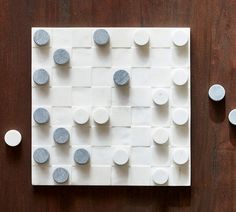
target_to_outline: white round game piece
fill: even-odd
[[[180,47],[185,45],[187,44],[189,39],[188,35],[185,31],[181,30],[177,30],[173,35],[173,36],[172,40],[175,45]]]
[[[128,162],[129,158],[129,157],[128,153],[124,150],[120,149],[121,150],[118,150],[114,153],[113,158],[114,163],[118,165],[124,165]]]
[[[175,124],[179,125],[183,125],[187,123],[189,118],[188,112],[186,110],[182,109],[175,109],[172,115],[172,119]]]
[[[164,144],[168,141],[169,137],[169,134],[167,130],[163,128],[160,128],[156,130],[153,135],[153,139],[156,144]]]
[[[186,71],[182,69],[179,69],[175,71],[172,79],[174,83],[175,84],[181,86],[186,84],[188,80],[188,75],[187,71]]]
[[[160,105],[165,105],[168,101],[169,100],[169,96],[166,90],[162,89],[160,89],[156,90],[153,94],[153,98],[152,96],[153,99],[153,102],[156,104],[162,106]]]
[[[183,165],[188,162],[189,158],[189,156],[188,152],[182,149],[177,149],[179,150],[175,150],[173,154],[173,161],[178,165]]]
[[[223,86],[219,84],[215,84],[211,86],[208,92],[209,98],[214,101],[221,101],[225,96],[225,90]]]
[[[95,109],[93,113],[93,117],[94,121],[98,124],[104,124],[108,122],[109,118],[109,113],[107,109],[103,108],[99,108]]]
[[[149,39],[149,34],[144,30],[139,30],[135,32],[134,37],[134,41],[137,45],[142,46],[146,45],[149,41],[150,37]]]
[[[89,113],[85,109],[79,108],[81,109],[76,110],[74,114],[74,121],[78,124],[86,124],[88,121],[90,117]]]
[[[22,137],[19,131],[15,130],[10,130],[5,134],[4,139],[6,144],[12,147],[14,147],[20,144],[20,143],[22,139]]]
[[[154,182],[155,183],[161,185],[165,184],[168,180],[169,178],[168,174],[165,170],[161,169],[157,169],[153,174],[152,178]]]
[[[236,125],[236,109],[232,109],[234,110],[231,110],[228,116],[228,118],[229,122],[233,125]]]

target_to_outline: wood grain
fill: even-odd
[[[236,166],[236,129],[228,124],[227,117],[230,110],[236,107],[236,92],[235,88],[236,74],[236,1],[232,0],[104,0],[47,0],[24,0],[18,1],[0,0],[0,119],[0,134],[1,138],[0,149],[0,205],[1,211],[31,211],[35,212],[42,211],[145,211],[192,211],[201,212],[222,211],[227,212],[236,211]],[[181,188],[114,187],[31,187],[31,180],[30,152],[31,146],[31,100],[30,71],[31,63],[30,34],[32,26],[153,26],[157,27],[178,26],[186,26],[191,27],[191,41],[192,49],[191,53],[192,87],[192,188]],[[17,149],[10,149],[3,143],[3,137],[6,131],[12,128],[16,128],[23,134],[23,144]],[[208,88],[213,83],[222,83],[226,90],[226,97],[225,102],[218,104],[212,104],[207,97]]]

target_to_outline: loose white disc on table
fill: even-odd
[[[144,30],[139,30],[135,32],[134,37],[134,41],[137,45],[142,46],[146,45],[149,41],[150,37],[149,39],[149,34]]]
[[[186,124],[189,118],[188,112],[186,110],[182,109],[175,109],[172,115],[172,119],[174,123],[178,125],[182,125]]]
[[[175,150],[173,154],[173,161],[178,165],[182,165],[188,162],[189,158],[189,156],[188,152],[182,149],[178,149],[180,150]]]
[[[98,108],[94,110],[93,114],[93,118],[96,123],[100,124],[104,124],[108,122],[109,118],[109,113],[107,109],[103,108]]]
[[[157,169],[153,174],[152,178],[155,183],[161,185],[165,184],[168,180],[169,177],[167,172],[165,170],[161,169]]]
[[[177,30],[173,35],[172,40],[175,45],[181,47],[179,46],[183,46],[187,44],[189,39],[188,35],[185,31],[181,30]]]
[[[74,121],[78,124],[84,124],[88,122],[90,116],[88,112],[88,111],[85,110],[85,109],[79,108],[81,109],[76,110],[74,114]]]
[[[188,79],[188,75],[187,71],[186,71],[183,69],[177,69],[174,73],[172,80],[173,80],[174,84],[181,86],[181,85],[185,85],[187,83]]]
[[[221,101],[225,96],[225,90],[223,86],[219,84],[215,84],[211,86],[208,92],[208,94],[211,100],[212,99],[214,101]]]
[[[128,153],[124,150],[120,149],[121,150],[118,150],[114,153],[113,158],[114,163],[116,163],[118,165],[124,165],[128,162],[129,158],[129,157]]]
[[[156,130],[153,135],[153,139],[156,144],[165,144],[168,140],[169,138],[169,134],[167,130],[162,128],[160,128]]]
[[[162,105],[166,104],[168,102],[169,98],[169,96],[166,90],[163,89],[159,89],[157,90],[153,93],[153,97],[151,98],[153,98],[153,102],[156,104],[161,106]]]
[[[20,143],[22,139],[22,137],[19,131],[15,130],[10,130],[5,134],[4,139],[6,144],[12,147],[14,147],[20,144]]]
[[[228,116],[228,118],[229,122],[233,125],[236,125],[236,109],[235,109],[231,110],[231,111]]]

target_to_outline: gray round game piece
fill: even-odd
[[[44,46],[48,44],[50,39],[50,37],[48,33],[44,30],[37,30],[34,34],[33,39],[36,45],[37,44],[39,46]]]
[[[229,122],[233,125],[236,125],[236,109],[235,109],[231,110],[231,111],[228,116],[228,118]]]
[[[35,110],[33,114],[33,117],[36,123],[40,124],[44,124],[48,123],[50,118],[49,113],[46,109],[42,108],[39,108]]]
[[[218,84],[215,84],[211,86],[208,92],[209,97],[214,101],[221,101],[225,96],[225,90],[223,86]]]
[[[113,76],[113,79],[116,85],[120,86],[124,86],[124,85],[128,84],[128,83],[130,79],[129,73],[127,71],[123,70],[118,70],[118,72],[117,70]]]
[[[47,71],[43,69],[39,69],[35,71],[33,75],[33,79],[36,84],[39,85],[44,85],[48,83],[49,81],[49,75]]]
[[[82,149],[77,149],[74,154],[74,161],[79,164],[82,165],[86,164],[88,163],[90,159],[90,155],[88,151],[85,149],[80,148]]]
[[[45,163],[49,160],[50,156],[49,152],[45,149],[43,148],[38,148],[34,151],[33,156],[34,161],[40,164],[44,164]]]
[[[67,170],[63,168],[58,168],[54,170],[53,174],[53,178],[55,182],[61,184],[67,182],[69,178],[69,174]]]
[[[105,29],[99,29],[95,31],[93,35],[93,39],[96,44],[99,45],[105,45],[109,43],[110,37],[108,33]]]
[[[64,65],[68,63],[70,59],[70,56],[68,52],[64,49],[57,49],[54,53],[53,58],[55,63],[59,65]]]
[[[54,132],[53,137],[54,141],[59,144],[64,144],[68,142],[70,138],[70,135],[67,129],[63,128],[57,128]]]

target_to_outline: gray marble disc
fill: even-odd
[[[123,70],[119,70],[115,72],[113,76],[113,79],[116,85],[121,86],[127,85],[130,79],[129,73],[127,71]]]
[[[74,154],[74,161],[77,163],[81,165],[83,165],[88,163],[90,159],[90,155],[88,151],[86,149],[80,148],[82,149],[77,149]]]
[[[40,124],[44,124],[48,123],[50,118],[49,113],[46,109],[42,108],[39,108],[35,110],[33,114],[33,117],[36,123]]]
[[[93,35],[93,39],[96,44],[99,45],[105,45],[109,43],[110,37],[108,33],[105,29],[99,29],[95,31]]]
[[[48,44],[50,39],[50,37],[48,33],[44,30],[37,30],[34,34],[33,39],[36,45],[37,44],[39,46],[44,46]]]
[[[208,92],[208,94],[211,100],[212,99],[214,101],[221,101],[225,96],[225,90],[223,86],[218,84],[215,84],[211,86]]]
[[[65,169],[60,167],[60,168],[55,169],[53,173],[53,178],[55,182],[61,184],[67,182],[69,178],[69,172]]]
[[[55,63],[59,65],[64,65],[68,63],[70,59],[70,56],[68,52],[64,49],[57,49],[54,53],[53,58]]]
[[[67,129],[63,128],[57,128],[54,132],[53,137],[54,141],[59,144],[64,144],[68,142],[70,138],[70,135]]]
[[[38,148],[34,151],[33,156],[34,161],[40,164],[44,164],[45,163],[49,160],[50,156],[49,152],[45,149],[43,148]]]
[[[44,85],[48,83],[49,81],[49,76],[48,72],[44,69],[39,69],[35,71],[33,75],[33,78],[34,82],[38,85]]]

